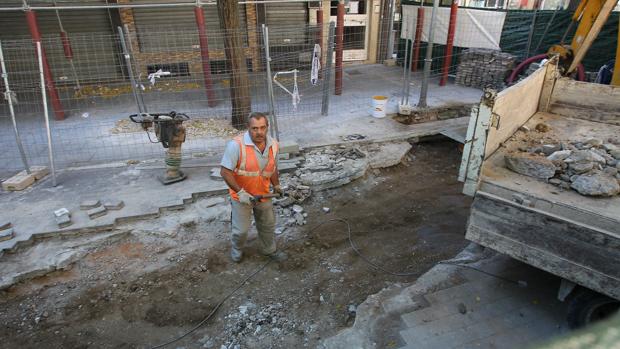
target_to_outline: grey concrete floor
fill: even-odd
[[[375,120],[370,116],[372,95],[385,95],[389,97],[387,108],[388,114],[397,112],[402,95],[402,71],[400,67],[388,67],[381,65],[354,65],[345,68],[343,94],[337,97],[330,92],[328,116],[321,116],[322,96],[322,86],[310,86],[304,71],[300,75],[300,86],[301,101],[295,110],[290,96],[276,86],[276,112],[281,138],[309,144],[333,143],[345,134],[362,133],[387,136],[396,126],[392,120]],[[163,150],[159,144],[152,144],[144,132],[113,134],[109,130],[119,121],[138,111],[131,93],[112,98],[94,97],[76,101],[67,92],[62,99],[69,115],[65,121],[51,121],[55,162],[58,168],[89,165],[116,161],[153,159],[162,156]],[[181,91],[144,93],[144,100],[150,112],[167,112],[173,110],[186,113],[195,118],[229,118],[230,108],[227,79],[219,79],[216,84],[216,93],[220,101],[214,109],[207,107],[205,92],[201,89]],[[21,101],[17,108],[17,122],[30,164],[48,165],[47,141],[40,103],[36,99]],[[7,175],[23,168],[6,108],[2,108],[0,120],[0,145],[4,151],[0,155],[0,174]],[[441,88],[434,79],[429,88],[429,105],[434,106],[478,102],[482,92],[476,89],[450,84]],[[184,146],[184,154],[200,153],[207,151],[220,152],[223,148],[227,139],[215,137],[188,138]],[[263,74],[254,74],[252,78],[253,110],[265,111],[269,110]],[[410,103],[417,102],[420,82],[420,75],[412,75]],[[290,89],[293,81],[284,79],[282,83]]]

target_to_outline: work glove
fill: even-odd
[[[274,188],[274,193],[278,194],[280,197],[284,196],[284,192],[280,185],[275,185]]]
[[[239,198],[239,202],[243,204],[250,205],[254,202],[252,202],[253,197],[243,189],[241,189],[241,190],[237,192],[237,194]]]

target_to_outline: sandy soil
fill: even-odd
[[[317,193],[304,204],[309,224],[289,230],[280,237],[280,244],[291,257],[282,264],[271,263],[228,300],[210,320],[190,335],[168,348],[272,348],[315,347],[318,340],[351,325],[355,317],[355,307],[368,296],[391,284],[411,282],[439,261],[453,256],[465,246],[464,233],[470,200],[461,194],[461,184],[456,181],[460,153],[453,142],[415,144],[408,161],[396,167],[374,172],[344,187]],[[211,205],[204,198],[182,211],[169,212],[156,219],[122,226],[110,238],[91,247],[86,255],[69,270],[50,274],[15,286],[0,294],[1,348],[149,348],[182,334],[200,322],[243,278],[264,265],[266,258],[258,256],[251,242],[242,264],[233,264],[228,257],[228,234],[230,227],[225,204],[220,204],[220,217],[202,218],[200,209]],[[350,249],[344,223],[330,222],[311,232],[313,226],[336,217],[346,218],[351,224],[356,244],[368,258],[390,270],[414,273],[409,277],[389,276],[370,267]],[[322,207],[328,207],[332,210],[325,214]]]

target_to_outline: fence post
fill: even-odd
[[[329,27],[327,45],[327,54],[326,65],[324,70],[323,93],[321,115],[325,116],[328,115],[329,103],[329,90],[330,86],[332,57],[333,53],[334,45],[334,41],[335,25],[332,20]]]
[[[121,29],[120,33],[123,41],[124,39],[126,44],[125,50],[129,58],[128,63],[132,70],[135,62],[132,58],[135,51],[132,42],[132,37],[131,39],[129,28],[126,23],[123,27],[124,31],[124,37]],[[133,84],[136,88],[135,91],[138,99],[137,102],[142,111],[147,114],[148,110],[143,98],[142,89],[137,88],[138,86],[138,81],[136,81],[132,71],[130,78],[132,78]],[[136,69],[138,69],[137,64],[136,65]]]
[[[9,108],[10,115],[14,131],[19,152],[26,171],[29,175],[31,173],[30,169],[25,152],[18,129],[16,122],[15,113],[13,103],[13,98],[8,79],[8,74],[5,63],[4,58],[3,50],[1,40],[0,42],[0,73],[2,76],[4,84],[5,92],[4,92]]]
[[[414,64],[412,66],[412,71],[417,71],[417,67],[419,59],[419,54],[424,20],[424,14],[425,12],[423,6],[423,2],[419,8],[418,7],[417,14],[416,29],[415,36],[414,45],[414,50],[412,59],[414,60]]]
[[[394,28],[395,0],[389,0],[388,7],[389,5],[388,14],[389,18],[388,25],[388,42],[387,46],[386,59],[392,59],[392,55],[394,51],[394,46],[395,42],[393,26]]]
[[[65,114],[57,91],[54,82],[51,70],[49,66],[44,50],[42,54],[44,74],[46,75],[47,82],[46,86],[50,95],[51,103],[57,120],[65,120]],[[41,42],[41,36],[39,30],[35,12],[29,9],[25,11],[27,22],[32,39],[36,42]]]
[[[424,62],[424,67],[423,78],[420,95],[418,106],[423,108],[427,107],[427,96],[429,79],[432,61],[432,53],[434,40],[433,36],[435,21],[438,10],[439,4],[439,0],[434,0],[429,31],[428,43],[426,50],[426,56]]]
[[[134,79],[133,66],[132,68],[131,58],[125,41],[123,29],[120,27],[117,28],[119,35],[120,41],[123,52],[124,58],[126,63],[128,75],[129,75],[132,93],[134,97],[139,113],[143,113],[147,110],[143,110],[141,102],[136,89],[136,83]]]
[[[337,11],[336,43],[336,61],[335,84],[335,95],[342,95],[343,64],[343,51],[344,29],[344,15],[345,13],[344,0],[340,0],[338,4]],[[331,61],[331,56],[327,58]]]
[[[271,135],[278,140],[280,139],[279,131],[277,122],[277,118],[275,110],[275,98],[273,88],[271,69],[271,60],[269,46],[269,38],[268,27],[263,24],[262,25],[263,40],[265,48],[265,60],[267,84],[268,90],[270,111],[269,113],[271,117],[271,123],[272,127],[270,129]]]
[[[194,9],[195,17],[198,31],[203,73],[205,86],[209,107],[215,107],[217,103],[213,87],[209,57],[208,41],[203,10],[201,6],[197,5]]]
[[[446,46],[446,52],[444,56],[442,74],[439,85],[443,86],[447,83],[449,70],[452,60],[452,55],[454,39],[456,25],[458,6],[458,0],[453,0],[451,5],[449,23]]]
[[[47,103],[46,87],[44,73],[44,64],[41,43],[40,41],[36,41],[36,47],[38,60],[40,80],[41,85],[42,101],[45,121],[47,138],[48,146],[48,153],[50,164],[50,168],[52,175],[52,183],[54,187],[57,185],[53,152],[52,140]]]

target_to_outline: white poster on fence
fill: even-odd
[[[454,42],[454,46],[469,48],[483,48],[499,50],[499,44],[506,13],[502,11],[495,11],[459,8],[457,14],[456,28]],[[417,11],[420,6],[408,5],[402,5],[402,19],[401,39],[414,39],[417,22]],[[450,7],[439,7],[436,19],[436,23],[434,31],[434,43],[439,44],[445,44],[447,40],[447,36],[450,14]],[[432,7],[424,6],[424,19],[422,35],[422,41],[428,41],[428,34],[430,26],[430,21],[432,13]]]

